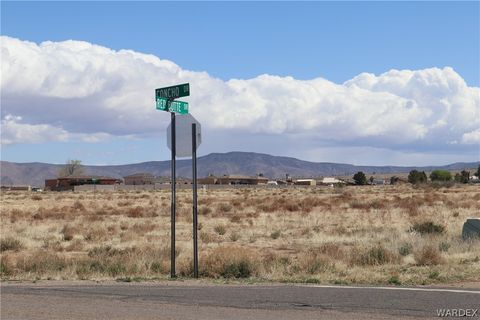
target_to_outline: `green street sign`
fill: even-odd
[[[169,101],[169,99],[165,98],[157,97],[156,102],[156,109],[164,111],[173,112],[181,114],[188,114],[188,104],[187,102],[179,101]]]
[[[186,84],[182,84],[168,87],[160,88],[159,88],[155,90],[155,94],[156,98],[166,98],[170,100],[172,100],[181,97],[188,96],[190,95],[189,84],[190,83],[184,83]]]

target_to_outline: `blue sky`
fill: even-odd
[[[238,2],[2,2],[1,34],[17,40],[33,42],[37,45],[45,41],[57,43],[67,40],[83,41],[114,50],[126,49],[173,62],[182,72],[175,71],[172,80],[195,79],[221,82],[222,99],[212,98],[219,92],[207,91],[213,85],[192,85],[191,111],[197,109],[204,131],[204,142],[199,150],[200,154],[238,150],[264,152],[316,161],[345,162],[360,164],[424,165],[479,160],[478,137],[478,88],[480,84],[480,15],[479,2]],[[2,81],[2,119],[5,128],[20,128],[19,123],[37,132],[44,125],[52,126],[73,138],[20,139],[18,133],[1,132],[15,137],[2,145],[2,160],[25,162],[37,161],[61,163],[70,158],[79,158],[90,164],[115,164],[164,159],[168,159],[168,150],[165,146],[165,116],[158,131],[143,132],[135,128],[114,128],[104,131],[91,125],[91,109],[85,109],[85,119],[80,113],[75,124],[64,117],[46,117],[50,106],[45,101],[35,108],[48,110],[41,116],[39,110],[29,112],[17,91],[10,93],[9,81]],[[429,82],[429,87],[408,88],[411,95],[404,96],[405,89],[392,88],[392,74],[375,80],[375,87],[363,78],[353,81],[364,90],[392,92],[400,98],[397,102],[379,102],[379,94],[355,100],[354,112],[369,113],[368,124],[386,112],[376,115],[371,102],[399,108],[398,104],[413,98],[425,120],[410,129],[417,134],[398,139],[404,132],[400,127],[396,133],[388,128],[377,131],[384,121],[369,129],[346,135],[342,123],[350,123],[347,129],[361,124],[339,116],[327,124],[337,123],[340,131],[336,133],[326,126],[321,118],[304,131],[292,128],[303,122],[282,111],[284,118],[274,108],[285,108],[300,101],[304,105],[316,100],[304,114],[324,118],[325,104],[331,109],[325,114],[348,108],[340,99],[330,106],[329,102],[311,95],[295,96],[305,85],[318,86],[315,92],[327,93],[332,84],[340,85],[366,72],[377,77],[393,69],[419,71],[412,76],[421,78],[418,83]],[[264,104],[243,113],[240,109],[251,102],[231,98],[229,92],[241,89],[251,94],[255,102],[285,96],[286,104]],[[444,92],[439,92],[439,84],[430,82],[434,77],[441,84],[464,81],[467,87],[462,93],[446,88],[452,100],[448,106],[443,105]],[[204,110],[216,103],[221,108],[241,113],[218,122],[224,115]],[[101,93],[80,98],[76,103],[82,108],[82,102],[102,104],[93,98]],[[391,114],[401,119],[415,116],[409,108]],[[469,109],[455,112],[455,105],[464,98],[470,103]],[[463,132],[458,129],[460,121],[452,114],[461,114],[467,123]],[[241,118],[247,112],[266,113],[257,119]],[[329,81],[328,85],[305,82],[320,78]],[[108,136],[104,139],[87,139],[90,134]],[[351,99],[353,94],[350,87],[342,96]],[[417,90],[423,90],[424,98],[418,98]],[[21,77],[34,77],[36,73],[27,73]],[[279,78],[258,78],[265,74]],[[260,87],[269,92],[254,93]],[[439,111],[443,116],[431,118]],[[125,92],[112,90],[120,96]],[[105,76],[104,82],[114,81]],[[406,73],[402,77],[413,77]],[[145,90],[153,92],[154,87]]]

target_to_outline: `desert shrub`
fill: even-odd
[[[114,277],[125,274],[127,271],[127,267],[123,264],[120,262],[117,262],[107,265],[106,271],[110,276]]]
[[[320,253],[326,255],[331,258],[334,259],[342,259],[345,255],[344,251],[340,245],[336,243],[324,243],[316,250]]]
[[[400,281],[399,277],[394,275],[395,276],[391,276],[388,280],[388,283],[391,284],[397,285],[401,285],[401,281]]]
[[[219,247],[213,250],[203,259],[205,263],[200,263],[205,269],[202,270],[202,274],[213,277],[236,278],[246,278],[258,274],[259,266],[259,257],[254,250],[238,247]]]
[[[413,248],[412,244],[408,243],[403,243],[399,248],[399,254],[402,256],[406,256],[412,253]]]
[[[236,232],[234,232],[230,234],[230,240],[234,242],[235,242],[240,239],[240,234]]]
[[[155,261],[150,264],[150,270],[155,273],[162,273],[166,272],[167,269],[163,267],[165,266],[159,261]]]
[[[65,250],[70,252],[73,251],[82,251],[83,247],[83,242],[79,239],[75,239],[77,240],[72,241],[69,245],[65,247]]]
[[[63,256],[47,251],[45,252],[39,251],[31,256],[27,256],[22,262],[17,264],[17,268],[19,268],[25,272],[30,272],[39,275],[49,272],[59,272],[63,270],[67,267],[67,260]]]
[[[226,213],[231,211],[233,207],[231,204],[227,203],[220,203],[218,207],[219,211],[223,213]]]
[[[298,257],[298,261],[297,268],[293,267],[301,272],[304,272],[310,274],[317,274],[328,270],[334,267],[334,265],[329,257],[323,254],[318,253],[313,251],[309,251],[302,254]]]
[[[81,202],[77,200],[73,203],[72,208],[79,211],[85,211],[85,207],[82,202]]]
[[[206,206],[200,206],[198,210],[198,214],[203,215],[207,215],[211,213],[212,211],[212,209],[210,207]]]
[[[444,232],[445,231],[445,227],[441,225],[433,223],[432,221],[426,221],[428,222],[419,223],[415,223],[410,229],[410,231],[414,231],[419,233],[423,235],[426,234],[440,234]]]
[[[441,254],[438,248],[432,245],[425,245],[420,249],[415,252],[414,253],[414,257],[417,264],[418,265],[434,265],[441,264],[443,261]]]
[[[226,226],[224,225],[219,225],[221,224],[214,226],[214,230],[217,234],[222,235],[224,235],[226,232]]]
[[[235,215],[233,215],[230,219],[231,222],[234,223],[240,223],[241,221],[241,216],[237,214]]]
[[[89,250],[88,252],[88,256],[91,257],[101,258],[110,257],[117,255],[120,255],[126,252],[126,250],[122,250],[114,248],[110,246],[98,246],[100,247],[95,247]]]
[[[67,224],[66,226],[65,224],[61,231],[62,236],[64,241],[71,241],[74,237],[75,233],[77,232],[76,228],[73,227]]]
[[[280,229],[275,231],[270,234],[270,236],[272,239],[276,239],[280,237],[281,233]]]
[[[364,266],[381,265],[398,261],[398,256],[393,253],[381,245],[377,245],[377,246],[369,248],[361,249],[353,248],[350,253],[350,264],[355,265]]]
[[[127,216],[133,218],[139,218],[144,216],[145,212],[145,208],[138,206],[137,206],[133,208],[129,208],[127,211]]]
[[[151,223],[145,223],[141,224],[137,223],[132,226],[131,230],[139,235],[144,235],[156,229],[157,227],[155,224]]]
[[[108,232],[105,228],[99,227],[95,227],[93,228],[88,230],[86,234],[84,236],[85,240],[90,241],[97,241],[106,239],[108,236]]]
[[[202,231],[201,233],[200,231],[200,239],[203,243],[207,244],[211,242],[215,241],[215,237],[209,233],[207,232]]]
[[[299,211],[302,208],[300,204],[292,201],[289,201],[283,206],[286,211],[293,212]]]
[[[23,243],[19,240],[15,238],[11,237],[5,237],[7,238],[2,238],[0,241],[0,252],[8,251],[9,250],[14,251],[18,251],[24,248]]]
[[[448,250],[449,250],[451,246],[450,243],[442,241],[442,242],[439,243],[439,250],[442,252],[448,252]]]
[[[10,266],[7,263],[3,257],[2,257],[0,261],[0,277],[7,277],[11,275],[13,273]]]
[[[243,207],[242,206],[242,202],[238,199],[235,199],[231,201],[231,203],[234,207],[239,208]]]

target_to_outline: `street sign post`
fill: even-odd
[[[159,110],[178,113],[181,114],[188,114],[188,104],[187,102],[179,101],[171,101],[167,98],[157,97],[156,100],[156,109]]]
[[[156,109],[169,112],[171,113],[171,123],[167,135],[171,132],[168,140],[170,144],[171,154],[171,232],[171,278],[176,278],[175,269],[175,231],[176,209],[176,169],[175,165],[176,151],[177,142],[176,144],[176,113],[188,115],[188,102],[174,101],[174,99],[181,97],[189,96],[190,92],[189,83],[185,83],[183,84],[155,89]]]
[[[191,123],[191,130],[192,144],[191,142],[192,150],[192,190],[193,194],[192,197],[193,205],[192,203],[193,213],[193,251],[194,273],[194,277],[198,279],[198,236],[197,232],[198,230],[198,226],[197,195],[197,158],[196,151],[198,146],[197,141],[197,133],[198,135],[197,127],[197,123]]]
[[[182,84],[168,87],[160,88],[159,88],[155,90],[156,96],[156,98],[160,98],[158,97],[165,98],[172,100],[180,97],[189,96],[190,94],[189,83],[184,83],[186,84]]]
[[[191,132],[192,124],[196,124],[196,148],[198,148],[202,141],[201,128],[201,124],[190,114],[183,115],[176,115],[176,140],[176,157],[189,157],[193,155],[192,150],[192,137]],[[172,149],[171,139],[172,133],[172,127],[170,124],[167,128],[167,145],[170,150]]]

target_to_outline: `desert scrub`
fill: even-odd
[[[216,278],[220,277],[227,278],[247,278],[253,276],[258,275],[260,267],[260,257],[255,250],[239,247],[219,247],[214,249],[205,257],[201,260],[201,271],[202,275]]]
[[[18,251],[22,249],[23,249],[24,246],[22,242],[19,240],[15,238],[11,237],[5,237],[7,238],[2,238],[0,241],[0,252],[8,251],[9,250],[14,251]]]
[[[399,248],[399,254],[402,256],[406,256],[412,253],[413,248],[412,244],[408,243],[403,243]]]
[[[480,191],[477,186],[458,185],[448,189],[421,188],[417,190],[406,184],[384,187],[346,187],[342,190],[326,188],[283,188],[250,190],[238,188],[201,191],[199,197],[199,225],[200,265],[203,276],[220,278],[253,277],[273,281],[312,281],[324,283],[375,284],[396,284],[396,276],[402,284],[415,285],[423,282],[480,281],[478,266],[480,254],[479,240],[462,241],[460,237],[463,222],[480,210]],[[3,264],[2,279],[78,279],[159,278],[168,277],[170,266],[169,244],[170,218],[168,189],[149,193],[128,192],[98,193],[94,202],[92,193],[41,193],[42,201],[32,199],[32,193],[3,193],[0,198],[2,227],[1,234],[21,241],[25,246],[7,245],[9,250],[2,251],[1,257]],[[177,224],[178,274],[189,277],[191,273],[191,223],[190,192],[179,191],[179,203]],[[215,254],[218,247],[246,249],[247,257],[241,263],[236,250],[222,261],[210,261],[211,269],[204,266],[206,257]],[[214,229],[218,224],[225,227],[223,236],[218,233]],[[428,273],[434,269],[442,276],[431,278]],[[221,212],[223,204],[231,204],[231,211]],[[166,252],[152,245],[161,244],[167,246]],[[55,263],[42,259],[42,255],[51,256]],[[282,232],[276,240],[275,230]],[[426,243],[434,248],[425,248]]]
[[[224,225],[216,225],[214,228],[214,230],[217,234],[222,235],[224,235],[226,232],[226,226]]]
[[[444,261],[438,248],[438,247],[428,244],[414,252],[414,256],[415,260],[418,265],[435,265],[443,263]]]
[[[218,208],[220,212],[225,213],[230,212],[232,210],[233,206],[231,204],[227,203],[223,203],[219,204]]]
[[[417,232],[423,235],[426,234],[440,234],[444,233],[445,229],[445,227],[441,225],[435,223],[431,221],[427,221],[427,222],[420,223],[416,223],[412,226],[410,230],[413,231]]]
[[[372,266],[398,262],[399,258],[396,254],[387,249],[381,245],[379,245],[369,248],[352,248],[350,252],[350,265],[367,266]]]
[[[281,233],[280,229],[275,231],[270,234],[270,237],[273,239],[278,239],[280,237]]]

